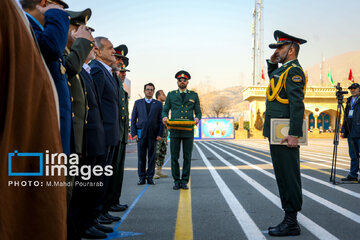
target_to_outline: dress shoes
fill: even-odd
[[[111,215],[108,213],[104,214],[103,215],[103,216],[113,221],[117,222],[121,220],[121,218],[116,216]]]
[[[101,214],[100,215],[97,219],[97,221],[101,224],[110,224],[114,221],[106,217]]]
[[[138,185],[144,185],[145,183],[145,179],[139,179],[139,180],[137,184]]]
[[[357,177],[353,177],[350,175],[349,175],[345,178],[340,179],[343,181],[358,181]]]
[[[274,236],[295,236],[300,234],[301,232],[300,226],[299,225],[296,219],[291,219],[287,217],[285,217],[283,221],[278,225],[274,227],[269,227],[269,235]]]
[[[119,206],[124,207],[127,209],[128,207],[128,205],[126,204],[118,204]]]
[[[179,190],[181,187],[180,183],[175,183],[173,187],[173,190]]]
[[[181,183],[181,188],[186,190],[190,189],[189,188],[186,183]]]
[[[117,205],[114,205],[110,206],[109,210],[115,212],[121,212],[126,210],[127,208],[123,205],[115,204]]]
[[[94,226],[96,229],[101,231],[105,233],[109,233],[113,232],[113,229],[110,227],[105,226],[100,224],[101,223],[98,223],[95,225]]]
[[[153,179],[147,178],[147,183],[151,185],[155,185],[155,181],[154,183]]]
[[[103,233],[105,232],[100,231],[93,226],[94,227],[91,227],[85,230],[82,235],[82,238],[93,239],[103,239],[107,238],[107,234]]]

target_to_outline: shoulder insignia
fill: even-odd
[[[189,101],[195,103],[195,100],[191,99],[189,99]]]
[[[302,77],[300,75],[296,75],[292,77],[292,81],[295,82],[301,82],[302,81]]]
[[[295,67],[299,67],[299,66],[293,63],[292,66]]]

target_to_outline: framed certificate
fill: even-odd
[[[272,118],[271,120],[270,135],[270,144],[279,145],[287,145],[287,143],[280,144],[281,140],[288,135],[289,130],[290,126],[290,119],[282,118]],[[307,122],[305,119],[302,126],[303,137],[299,138],[298,144],[301,145],[308,145]]]

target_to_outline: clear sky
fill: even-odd
[[[70,6],[69,10],[82,10],[89,7],[93,13],[88,25],[96,29],[93,36],[107,36],[115,45],[124,44],[128,45],[130,62],[128,76],[132,83],[132,98],[137,99],[139,93],[143,95],[143,84],[150,82],[154,82],[156,89],[163,89],[167,92],[177,87],[174,76],[176,72],[183,69],[189,71],[192,77],[190,84],[195,85],[199,88],[199,82],[205,90],[209,85],[219,89],[236,85],[248,86],[252,84],[251,33],[252,13],[254,6],[254,0],[135,0],[128,1],[117,0],[65,0]],[[279,29],[292,35],[306,39],[309,43],[302,45],[299,57],[300,62],[304,68],[309,67],[321,61],[322,56],[327,58],[351,51],[360,49],[359,45],[360,33],[357,25],[360,21],[360,0],[287,0],[264,0],[264,55],[267,59],[272,53],[267,44],[274,42],[273,34],[274,30]]]

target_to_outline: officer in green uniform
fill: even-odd
[[[171,120],[184,120],[195,121],[197,125],[201,117],[200,101],[197,93],[187,89],[188,82],[191,78],[190,74],[185,71],[179,71],[175,76],[178,85],[178,89],[168,93],[162,113],[163,121],[165,125],[167,123],[169,111],[171,110]],[[191,159],[193,147],[194,131],[182,130],[170,129],[170,140],[171,162],[172,175],[174,179],[174,185],[173,189],[177,190],[181,188],[188,189],[187,183],[188,183],[190,175]],[[181,142],[183,149],[183,158],[184,158],[182,175],[180,179],[180,172],[178,159],[179,159],[180,148]]]
[[[68,42],[64,53],[66,72],[68,77],[71,94],[72,110],[72,115],[74,146],[76,148],[71,151],[80,154],[84,154],[84,125],[87,124],[87,114],[88,108],[86,97],[85,98],[86,92],[85,85],[82,79],[80,79],[79,74],[86,59],[94,45],[91,33],[93,29],[86,26],[87,21],[91,16],[91,9],[88,8],[82,11],[67,11],[71,18],[68,36]]]
[[[297,212],[301,210],[302,204],[302,192],[300,172],[300,162],[298,140],[303,135],[302,131],[302,127],[304,116],[304,105],[303,101],[307,82],[304,72],[297,59],[300,47],[300,44],[306,43],[306,40],[294,37],[278,30],[273,33],[277,42],[268,46],[276,51],[267,62],[270,81],[267,91],[266,109],[263,136],[270,138],[270,122],[271,118],[286,118],[290,119],[290,127],[288,136],[282,139],[282,143],[287,143],[287,145],[274,145],[270,144],[270,149],[273,165],[282,205],[285,215],[284,219],[279,225],[269,228],[269,235],[276,236],[280,236],[299,235],[301,231],[297,221]],[[282,63],[282,67],[278,67],[278,63]]]
[[[71,94],[72,116],[72,139],[71,152],[77,153],[81,156],[85,156],[84,147],[84,135],[85,129],[84,127],[87,123],[87,113],[89,108],[87,104],[85,84],[78,74],[79,74],[86,59],[93,47],[94,47],[92,34],[90,33],[94,30],[86,26],[87,21],[91,16],[91,11],[89,8],[78,12],[72,11],[66,11],[71,18],[68,34],[68,41],[63,56],[65,60],[65,65],[68,82]],[[72,198],[73,184],[67,187],[67,201],[69,206],[71,198]],[[71,176],[66,176],[67,182],[74,182],[75,177]]]

